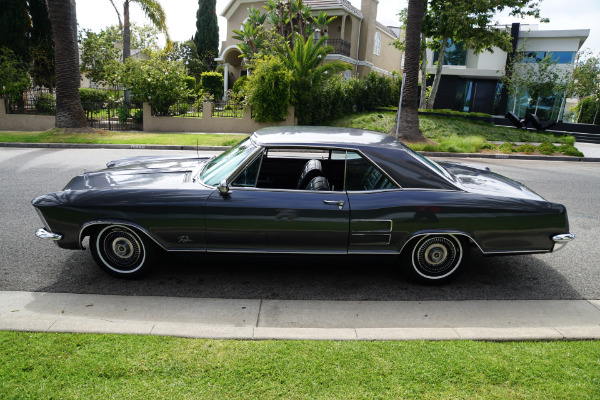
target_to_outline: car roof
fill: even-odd
[[[368,148],[379,148],[405,150],[404,145],[392,136],[387,134],[360,129],[340,127],[314,126],[283,126],[263,128],[257,131],[250,138],[255,144],[263,146],[319,146],[349,148],[359,149]]]

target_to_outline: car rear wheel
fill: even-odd
[[[114,276],[121,278],[127,278],[131,279],[140,277],[148,273],[151,269],[153,256],[153,249],[152,245],[134,230],[125,226],[119,225],[110,225],[101,228],[94,233],[90,240],[90,247],[94,258],[97,264],[106,272]]]
[[[409,272],[412,278],[417,281],[422,283],[435,284],[443,283],[454,277],[458,272],[463,263],[464,254],[463,247],[460,240],[453,235],[427,235],[413,240],[405,256],[409,265]]]

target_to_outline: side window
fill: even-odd
[[[239,187],[255,187],[256,185],[259,171],[262,160],[262,155],[255,159],[250,165],[235,178],[231,185]]]
[[[377,190],[398,188],[398,186],[392,181],[380,170],[369,161],[356,152],[347,152],[346,167],[346,176],[345,189],[348,191],[360,191]]]

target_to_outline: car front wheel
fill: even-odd
[[[114,276],[121,278],[138,278],[148,273],[151,269],[153,254],[153,249],[151,244],[132,229],[121,225],[110,225],[102,228],[92,235],[90,239],[90,245],[93,257],[101,269]]]
[[[452,235],[427,235],[414,240],[407,253],[405,258],[408,258],[409,268],[410,275],[413,279],[422,283],[435,284],[444,282],[455,276],[458,272],[462,264],[464,256],[463,247],[460,240]]]

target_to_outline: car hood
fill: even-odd
[[[63,190],[99,189],[122,188],[174,188],[188,185],[194,181],[194,177],[207,162],[208,158],[189,157],[183,156],[176,157],[170,156],[137,157],[115,160],[109,162],[106,169],[90,172],[86,172],[73,178]]]
[[[465,191],[482,194],[506,197],[545,201],[543,198],[524,185],[518,182],[496,173],[491,172],[488,167],[482,167],[450,162],[437,162],[442,166],[453,176],[457,185]]]

